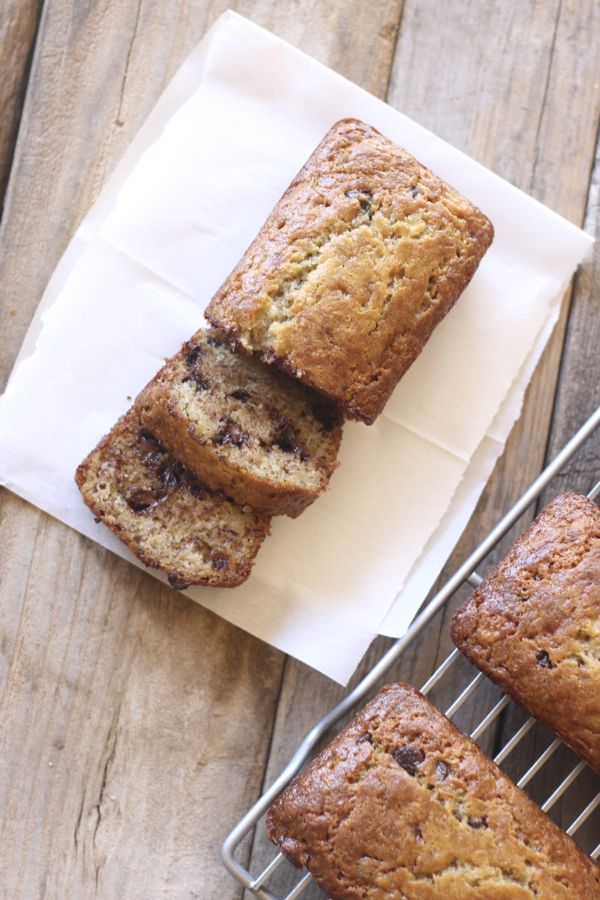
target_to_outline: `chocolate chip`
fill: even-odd
[[[467,822],[469,826],[477,830],[482,828],[487,827],[488,823],[487,817],[483,816],[484,817],[468,818]]]
[[[295,431],[289,419],[282,417],[277,424],[272,435],[272,444],[278,447],[283,451],[300,455],[302,451],[298,443]]]
[[[201,366],[201,361],[205,351],[202,347],[195,345],[191,345],[186,354],[185,361],[190,371],[190,378],[194,383],[197,389],[201,391],[208,390],[211,386],[211,381],[203,374]],[[188,379],[184,379],[186,382]]]
[[[165,454],[164,449],[158,440],[148,431],[142,430],[139,435],[137,447],[143,461],[146,465],[153,466],[157,465],[161,460]]]
[[[94,516],[94,522],[97,524],[99,524],[101,521],[100,517]]]
[[[356,742],[357,744],[361,744],[365,742],[368,742],[372,744],[372,737],[371,733],[367,731],[363,735],[359,736]]]
[[[230,561],[229,557],[225,554],[221,552],[217,551],[211,551],[211,564],[217,571],[221,571],[228,568]]]
[[[124,494],[124,498],[131,509],[135,512],[146,512],[156,507],[164,500],[166,495],[164,492],[151,489],[139,488],[130,488]]]
[[[242,429],[230,418],[221,419],[219,430],[214,438],[214,443],[218,445],[228,444],[233,446],[240,447],[248,443],[250,438],[249,434]]]
[[[199,499],[204,496],[207,490],[206,486],[199,481],[189,470],[182,466],[179,472],[179,478],[181,486],[193,496]]]
[[[250,393],[246,390],[241,388],[234,390],[229,396],[243,403],[246,403],[252,399]]]
[[[197,371],[192,374],[191,379],[194,383],[196,387],[199,391],[203,391],[207,390],[211,387],[211,383],[209,379],[204,376],[201,372]]]
[[[339,425],[341,417],[340,412],[337,406],[324,398],[320,398],[312,401],[312,413],[319,423],[324,427],[326,431],[330,431],[334,428]]]
[[[185,361],[187,366],[191,368],[195,367],[202,356],[204,351],[203,348],[197,345],[191,345],[187,350],[185,357]]]
[[[425,754],[420,748],[409,745],[406,745],[394,751],[393,756],[396,761],[408,774],[412,776],[416,775],[417,767],[425,760]]]
[[[539,665],[544,668],[550,669],[554,668],[554,667],[547,652],[542,650],[541,650],[536,653],[536,658]]]
[[[171,460],[167,460],[159,470],[158,475],[162,482],[167,493],[171,493],[179,487],[180,483],[180,468],[177,463]]]
[[[192,584],[179,576],[172,574],[168,574],[168,581],[170,586],[176,590],[184,590]]]
[[[362,210],[368,213],[371,211],[371,202],[373,197],[372,193],[368,191],[349,190],[345,192],[347,197],[351,199],[357,199]]]
[[[213,335],[207,336],[207,342],[212,348],[220,347],[224,345],[224,341],[218,337]]]
[[[423,837],[421,829],[417,826],[415,826],[414,832],[415,840],[417,843],[421,843],[423,841]]]
[[[447,778],[450,770],[447,764],[443,761],[439,761],[436,766],[436,773],[439,779],[443,781]]]
[[[419,188],[416,184],[412,189],[411,192],[413,197],[416,198],[419,194],[420,193]]]

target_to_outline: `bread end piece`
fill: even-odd
[[[481,211],[400,147],[363,122],[346,118],[331,128],[273,210],[254,242],[206,309],[206,317],[237,347],[255,355],[331,398],[351,416],[371,424],[378,416],[400,378],[418,357],[437,324],[447,314],[473,276],[493,237],[493,225]]]

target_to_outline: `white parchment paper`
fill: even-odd
[[[524,390],[557,317],[561,291],[592,241],[588,236],[399,113],[264,30],[231,12],[222,16],[180,70],[122,160],[58,266],[41,303],[0,406],[0,478],[11,490],[133,563],[135,558],[85,509],[73,481],[74,469],[168,356],[202,324],[202,310],[254,236],[281,193],[327,129],[340,117],[364,118],[407,149],[479,205],[495,224],[496,238],[472,282],[404,379],[374,426],[346,425],[339,466],[328,493],[296,520],[276,519],[249,581],[236,590],[189,589],[188,595],[232,622],[342,682],[346,682],[375,633],[401,634],[407,627],[468,520],[519,411]]]

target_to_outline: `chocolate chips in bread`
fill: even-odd
[[[479,668],[534,716],[547,724],[575,751],[600,772],[600,509],[594,502],[577,493],[563,493],[554,498],[516,542],[505,558],[494,568],[455,616],[451,625],[452,638],[461,651]]]
[[[134,406],[77,468],[76,480],[85,502],[97,518],[109,527],[145,565],[165,572],[173,588],[182,589],[193,584],[234,588],[248,577],[258,550],[269,529],[269,517],[237,504],[219,492],[212,491],[169,454],[160,443],[140,422],[138,408]]]
[[[296,777],[270,808],[267,821],[268,836],[295,866],[306,866],[330,900],[450,900],[573,900],[577,898],[600,898],[600,869],[466,736],[459,731],[432,703],[410,686],[397,684],[384,688],[301,774]]]
[[[283,374],[255,360],[234,354],[218,331],[200,330],[163,368],[144,391],[138,401],[142,422],[170,452],[208,485],[221,490],[239,502],[271,515],[282,514],[297,516],[325,490],[334,469],[342,431],[341,415],[332,403]]]
[[[379,415],[399,379],[416,359],[435,328],[466,287],[493,238],[493,227],[482,212],[401,148],[361,121],[346,118],[331,128],[273,210],[256,239],[208,306],[206,317],[240,347],[279,367],[338,402],[349,414],[370,423]]]

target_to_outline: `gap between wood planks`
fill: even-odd
[[[2,115],[0,122],[0,223],[3,215],[5,193],[15,149],[20,120],[26,92],[43,5],[43,0],[4,0],[0,9],[0,59],[2,63],[2,77],[0,81],[0,108]]]

